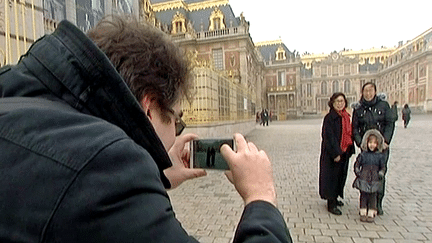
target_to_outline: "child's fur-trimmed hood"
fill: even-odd
[[[384,139],[380,132],[378,130],[374,129],[369,129],[364,135],[360,146],[363,151],[368,151],[368,147],[367,143],[370,136],[373,135],[377,138],[378,145],[377,148],[378,152],[383,152],[384,148]]]

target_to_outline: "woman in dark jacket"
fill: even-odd
[[[388,147],[391,141],[394,131],[395,116],[388,103],[380,98],[376,94],[376,84],[369,82],[364,84],[361,91],[362,93],[361,100],[355,108],[353,114],[353,134],[355,143],[359,148],[361,145],[363,136],[369,129],[378,129],[384,138],[385,151],[383,152],[385,156],[385,163],[386,169],[389,155]],[[377,206],[379,215],[383,214],[382,204],[385,188],[385,176],[382,182],[382,187],[378,192],[378,201]]]
[[[354,152],[354,148],[353,144],[350,117],[349,113],[346,111],[347,103],[346,96],[342,93],[334,93],[330,99],[329,103],[330,111],[324,118],[322,129],[322,140],[320,162],[319,193],[321,198],[327,200],[328,211],[337,215],[341,215],[342,213],[336,206],[343,206],[343,202],[337,200],[338,196],[343,197],[343,192],[347,176],[349,159]]]
[[[409,104],[405,104],[403,109],[402,112],[402,118],[404,122],[404,128],[407,128],[407,126],[410,120],[411,115],[411,111],[408,105]]]

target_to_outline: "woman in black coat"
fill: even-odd
[[[347,102],[345,95],[342,93],[334,93],[330,99],[329,103],[330,111],[324,118],[322,129],[322,140],[320,162],[319,193],[321,198],[327,200],[327,205],[328,211],[336,215],[341,215],[342,213],[336,206],[343,206],[343,202],[336,200],[339,196],[343,199],[343,192],[347,176],[349,159],[354,152],[350,116],[346,110]]]
[[[405,104],[403,109],[402,112],[402,118],[404,122],[404,128],[407,128],[408,123],[409,123],[411,115],[410,116],[411,112],[411,111],[408,105],[409,104]]]

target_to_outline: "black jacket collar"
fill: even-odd
[[[362,97],[360,101],[361,104],[365,107],[371,107],[373,106],[381,100],[376,96],[370,101],[367,101]]]
[[[132,94],[128,87],[104,53],[83,33],[68,21],[62,21],[54,33],[43,37],[34,43],[28,52],[22,57],[18,66],[25,66],[36,79],[44,85],[51,93],[52,97],[44,97],[54,100],[62,100],[80,112],[99,117],[122,128],[135,142],[145,148],[152,156],[159,168],[164,185],[169,189],[170,183],[162,171],[172,165],[168,155],[149,120],[143,111],[139,103]],[[28,96],[24,92],[17,92]]]
[[[329,113],[329,117],[333,119],[337,119],[341,117],[336,111],[337,110],[331,109],[330,109]]]

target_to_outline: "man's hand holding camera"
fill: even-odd
[[[229,146],[224,144],[221,148],[221,154],[227,162],[231,170],[226,172],[227,177],[234,185],[236,189],[244,201],[246,205],[253,201],[261,200],[271,203],[276,207],[276,193],[274,185],[273,175],[271,163],[266,153],[262,150],[258,150],[256,146],[251,142],[247,142],[241,134],[235,134],[234,138],[237,145],[237,152],[233,151]]]
[[[271,163],[267,155],[263,150],[259,150],[252,142],[247,142],[241,134],[235,134],[234,139],[237,146],[237,151],[235,151],[227,144],[222,145],[220,151],[222,156],[228,163],[230,170],[226,171],[226,175],[230,182],[234,184],[235,188],[243,199],[246,206],[249,202],[260,200],[269,202],[276,206],[276,193],[274,185],[273,175]],[[207,175],[204,169],[189,168],[190,154],[189,142],[199,137],[194,134],[186,134],[177,138],[174,145],[168,152],[173,164],[170,168],[164,170],[165,174],[171,183],[172,188],[177,188],[183,181]]]
[[[195,134],[186,134],[177,138],[174,144],[168,152],[171,159],[172,165],[171,167],[164,170],[164,174],[169,180],[171,184],[171,189],[178,187],[181,183],[187,180],[199,177],[205,176],[206,174],[205,170],[201,169],[195,169],[189,168],[190,154],[190,150],[188,146],[190,141],[199,137]]]

